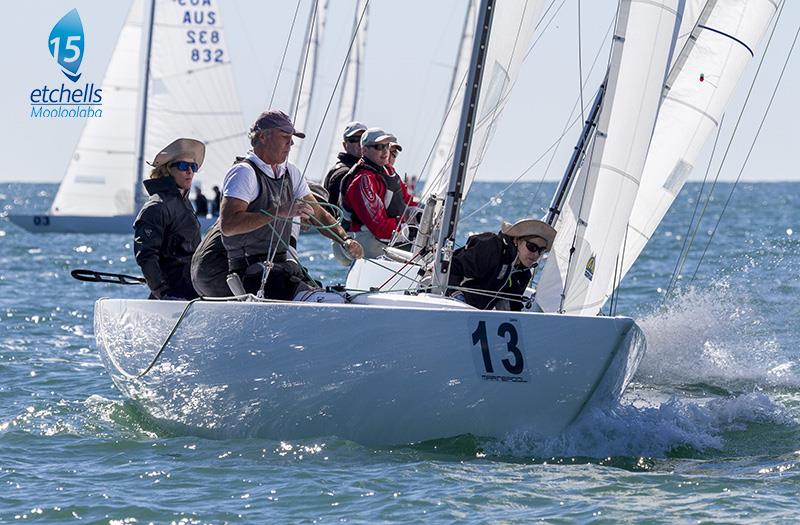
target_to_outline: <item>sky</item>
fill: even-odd
[[[615,13],[617,0],[554,0],[552,22],[536,34],[540,37],[522,66],[519,80],[499,123],[478,179],[492,181],[559,180],[579,131],[576,127],[568,132],[547,169],[549,157],[528,169],[558,138],[579,95],[579,74],[588,79],[584,99],[591,98],[600,82],[608,56],[608,31]],[[357,106],[357,119],[395,133],[404,148],[397,165],[400,173],[418,174],[433,144],[444,111],[467,0],[371,0],[369,12],[366,61]],[[31,119],[29,93],[41,84],[60,85],[63,79],[48,50],[47,39],[54,24],[73,7],[79,10],[87,40],[81,69],[85,78],[101,82],[130,5],[130,0],[29,0],[7,4],[5,44],[0,63],[7,79],[0,84],[0,156],[3,160],[0,181],[57,182],[63,177],[85,121],[78,119]],[[297,4],[294,0],[212,0],[222,17],[244,119],[249,125],[268,105],[277,79],[273,107],[288,109],[311,0],[300,0],[297,20],[281,70],[281,62]],[[800,115],[794,97],[800,90],[800,58],[793,55],[753,154],[741,178],[747,181],[800,180],[789,154],[795,151],[797,134],[793,128]],[[318,80],[307,133],[312,137],[321,129],[321,140],[305,174],[312,181],[323,177],[332,131],[320,123],[349,43],[355,0],[331,0]],[[720,179],[735,180],[785,61],[800,20],[800,2],[789,0],[781,19]],[[765,46],[762,40],[725,117],[732,124],[739,112]],[[690,180],[703,179],[711,144],[698,161]],[[727,144],[731,126],[720,135],[720,144]],[[335,110],[329,111],[326,124],[335,119]],[[578,35],[578,5],[580,9],[580,49]]]

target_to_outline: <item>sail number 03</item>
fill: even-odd
[[[526,382],[528,374],[517,325],[509,321],[504,321],[497,325],[496,331],[488,329],[486,320],[478,320],[477,325],[472,332],[471,337],[473,348],[479,347],[480,357],[475,357],[475,364],[484,379],[517,382]]]

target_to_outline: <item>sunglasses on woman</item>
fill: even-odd
[[[525,241],[525,243],[526,249],[532,253],[542,254],[546,251],[546,247],[539,246],[539,245],[531,241]]]
[[[389,144],[383,143],[385,144],[380,144],[368,145],[367,147],[374,149],[378,151],[383,151],[388,149],[389,148]]]
[[[194,173],[198,172],[199,167],[197,163],[193,162],[182,161],[178,161],[169,165],[169,167],[174,168],[182,172],[186,172],[190,170]]]

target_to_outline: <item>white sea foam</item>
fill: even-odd
[[[669,302],[666,308],[642,319],[639,323],[647,338],[648,348],[635,379],[650,384],[691,384],[704,383],[729,388],[741,389],[743,382],[753,388],[781,386],[797,387],[800,383],[796,362],[782,354],[780,345],[770,333],[767,324],[754,306],[746,291],[731,286],[727,280],[719,280],[708,288],[688,290]]]
[[[767,423],[790,426],[794,421],[785,408],[766,395],[756,393],[703,401],[681,399],[674,397],[656,406],[641,406],[637,404],[620,404],[611,408],[589,410],[564,433],[554,438],[538,438],[534,431],[520,431],[509,434],[501,441],[488,444],[485,449],[490,455],[507,455],[545,459],[577,457],[604,458],[612,456],[637,457],[663,457],[675,449],[686,447],[697,451],[722,450],[725,445],[723,434],[727,432],[744,431],[749,423]]]

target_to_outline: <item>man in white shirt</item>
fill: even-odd
[[[299,169],[287,161],[294,137],[305,138],[304,134],[294,128],[290,118],[279,110],[270,110],[261,114],[250,130],[250,138],[253,149],[230,169],[223,182],[220,218],[217,225],[219,232],[210,231],[206,238],[221,237],[221,244],[227,253],[228,266],[227,272],[238,274],[246,291],[253,294],[262,289],[265,297],[286,300],[305,298],[315,287],[298,263],[286,257],[292,228],[292,220],[296,217],[313,225],[332,226],[336,221],[315,199]],[[363,257],[363,248],[339,226],[332,229],[320,229],[321,234],[338,242],[355,258]],[[211,270],[200,261],[194,261],[200,281],[207,281]],[[220,251],[204,239],[197,257],[203,259],[205,251]],[[201,295],[206,295],[198,284],[193,275],[193,283]],[[219,269],[213,269],[218,280]]]

